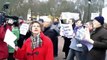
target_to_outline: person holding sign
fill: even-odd
[[[53,45],[51,41],[48,37],[43,34],[42,30],[42,26],[39,22],[35,21],[33,21],[30,26],[30,30],[32,34],[24,43],[22,47],[23,48],[16,47],[15,49],[16,51],[14,53],[15,58],[21,60],[54,60],[53,51]]]
[[[14,21],[13,25],[12,26],[12,31],[11,31],[17,38],[16,40],[15,38],[14,44],[17,45],[17,40],[18,42],[20,32],[18,26],[19,28],[19,25],[17,21]],[[12,46],[8,45],[8,47],[9,55],[8,60],[15,60],[14,56],[13,58],[14,48]],[[11,37],[12,39],[14,38],[12,37]],[[10,34],[9,35],[10,37]]]
[[[87,54],[86,56],[87,52],[87,48],[83,43],[82,45],[81,41],[84,36],[84,27],[81,20],[76,20],[78,21],[75,21],[74,36],[71,40],[71,43],[69,47],[70,47],[68,55],[66,60],[74,60],[75,55],[76,57],[76,59],[79,60],[86,60],[87,58]],[[82,31],[80,34],[81,29]]]
[[[69,19],[69,20],[68,24],[65,24],[65,27],[67,28],[63,28],[63,30],[68,30],[66,29],[70,30],[66,32],[69,34],[67,36],[63,36],[64,40],[63,50],[62,50],[65,54],[65,58],[63,59],[66,59],[68,55],[69,49],[71,48],[69,48],[71,41],[70,40],[72,39],[73,31],[72,33],[73,29],[74,19]],[[68,25],[70,27],[67,27]],[[69,38],[67,37],[70,36]]]

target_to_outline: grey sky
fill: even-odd
[[[107,5],[107,0],[104,0],[104,4]]]

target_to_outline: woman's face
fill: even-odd
[[[82,22],[80,20],[75,23],[77,27],[81,26],[82,24]]]
[[[40,24],[36,23],[35,22],[32,26],[32,33],[34,34],[38,34],[42,31],[41,30]]]

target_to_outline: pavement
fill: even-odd
[[[64,52],[62,52],[63,47],[64,43],[64,42],[63,38],[59,36],[58,39],[58,57],[54,57],[56,58],[53,60],[64,60],[66,59],[62,59],[65,57]]]

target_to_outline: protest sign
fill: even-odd
[[[84,39],[83,44],[86,45],[89,51],[93,48],[93,44],[92,44],[88,41],[91,39],[90,35],[91,35],[89,31],[89,28],[85,28],[84,31],[85,29],[84,34],[85,32],[85,38],[84,36],[83,41]]]
[[[15,43],[14,42],[17,38],[8,28],[5,35],[4,42],[5,42],[9,45],[15,49]]]
[[[104,22],[107,23],[107,7],[106,7],[102,9],[102,15],[104,18],[105,19]]]
[[[99,16],[99,13],[91,13],[91,19],[92,21],[95,17]]]
[[[67,12],[62,12],[60,18],[63,19],[67,19],[68,20],[72,18],[76,20],[79,19],[79,13],[75,13]]]
[[[43,19],[44,22],[50,22],[52,20],[47,16],[40,16],[39,19]]]
[[[23,23],[20,27],[20,34],[25,35],[26,35],[27,32],[29,28],[29,24]]]
[[[76,39],[81,41],[82,44],[86,45],[89,51],[93,48],[93,44],[92,44],[88,41],[91,39],[90,36],[89,28],[85,28],[81,27],[83,28],[78,29],[75,36]]]
[[[73,36],[73,30],[71,24],[61,24],[60,35],[63,36],[70,38],[74,37]]]

